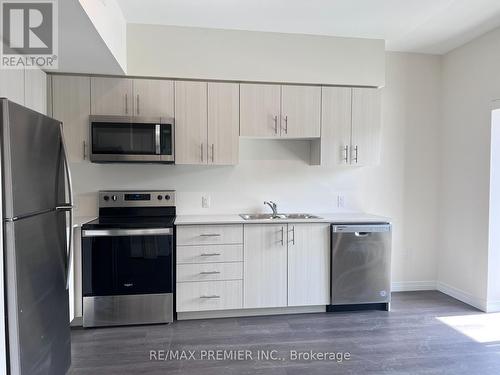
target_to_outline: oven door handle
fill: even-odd
[[[119,229],[85,230],[82,231],[82,237],[106,237],[129,236],[148,236],[169,235],[173,235],[173,228],[156,228],[154,229]]]

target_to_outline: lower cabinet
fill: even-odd
[[[244,308],[254,308],[277,307],[287,306],[287,224],[250,224],[244,226]]]
[[[315,223],[311,224],[288,224],[288,306],[324,305],[329,304],[330,294],[330,224],[326,223]]]
[[[275,308],[291,306],[308,306],[325,305],[329,303],[330,287],[330,223],[272,223],[264,224],[226,225],[222,226],[204,225],[177,226],[178,241],[176,259],[176,290],[177,312],[266,308]]]

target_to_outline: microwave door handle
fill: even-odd
[[[60,123],[60,130],[61,146],[63,154],[63,159],[66,181],[68,189],[69,197],[69,202],[63,205],[56,207],[57,210],[65,211],[69,211],[69,228],[66,229],[68,237],[68,241],[67,248],[68,248],[66,269],[65,271],[66,289],[67,291],[69,288],[69,276],[72,265],[73,259],[73,242],[74,206],[74,199],[72,182],[71,173],[69,166],[69,161],[67,155],[67,151],[64,138],[63,127],[62,123]]]
[[[159,155],[161,154],[161,139],[160,135],[161,131],[161,126],[160,124],[156,124],[155,127],[155,131],[156,149],[156,154]]]

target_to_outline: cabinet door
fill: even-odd
[[[288,224],[288,306],[321,305],[329,304],[330,286],[330,225],[326,223],[312,224]]]
[[[377,165],[380,161],[381,123],[381,99],[380,90],[376,89],[362,88],[353,88],[352,111],[352,123],[351,164],[361,166],[368,165]]]
[[[133,115],[133,93],[132,89],[133,79],[119,78],[95,77],[91,77],[91,113],[94,115]]]
[[[321,158],[321,165],[331,166],[339,164],[344,165],[350,164],[349,151],[351,140],[351,107],[352,89],[340,87],[322,87],[322,103]]]
[[[278,307],[287,305],[287,224],[251,224],[244,226],[244,308],[251,308]]]
[[[281,108],[281,136],[291,138],[320,138],[321,97],[321,87],[311,86],[304,86],[282,85]]]
[[[66,76],[54,75],[52,78],[52,106],[53,112],[52,117],[62,122],[66,144],[68,149],[68,157],[71,162],[77,162],[85,160],[88,156],[88,147],[90,104],[90,78],[82,76]]]
[[[280,108],[281,86],[277,85],[249,84],[240,84],[240,135],[251,137],[280,137]]]
[[[134,99],[134,114],[137,116],[159,116],[174,119],[174,85],[173,81],[167,80],[159,80],[135,79],[133,85]]]
[[[175,159],[177,164],[207,164],[208,155],[207,138],[207,82],[183,81],[177,81],[175,84],[175,112],[176,116],[175,137]]]
[[[239,137],[239,85],[232,83],[211,83],[208,83],[208,163],[218,165],[234,165],[238,163]]]
[[[18,104],[24,105],[25,101],[25,83],[24,85],[25,78],[23,69],[0,69],[0,97],[6,98]]]
[[[39,69],[25,69],[25,106],[43,114],[47,114],[47,78],[46,73]]]

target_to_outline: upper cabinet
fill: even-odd
[[[210,82],[208,85],[208,125],[207,160],[208,164],[221,165],[233,165],[238,163],[239,157],[239,85],[234,83]]]
[[[207,164],[208,154],[207,147],[207,117],[208,113],[207,106],[207,82],[183,81],[177,81],[175,84],[175,112],[176,116],[175,135],[175,158],[177,164]]]
[[[381,111],[381,101],[380,90],[367,88],[322,87],[322,96],[321,165],[349,165],[356,166],[377,165],[380,161]]]
[[[174,82],[170,80],[134,79],[133,83],[134,115],[139,116],[157,116],[170,118],[174,118]]]
[[[238,163],[239,128],[239,85],[232,83],[181,81],[175,82],[176,144],[176,164],[231,165]]]
[[[174,85],[172,80],[139,79],[115,78],[101,77],[91,77],[91,106],[93,115],[113,115],[136,116],[156,116],[160,117],[174,118]]]
[[[10,100],[19,104],[24,105],[25,85],[25,74],[23,69],[0,69],[0,97],[6,98]]]
[[[88,140],[89,134],[89,120],[91,95],[90,94],[91,78],[83,76],[64,76],[54,75],[52,78],[52,116],[63,123],[63,127],[64,135],[68,151],[68,157],[71,162],[79,162],[88,158],[88,152],[89,144]]]
[[[354,88],[352,96],[352,129],[351,152],[351,163],[359,166],[374,165],[379,164],[380,160],[381,126],[381,99],[380,90],[363,88]]]
[[[25,106],[43,114],[47,114],[47,78],[46,73],[39,69],[25,69],[25,77],[24,81],[25,91]]]
[[[282,85],[281,104],[281,136],[289,138],[319,138],[321,125],[321,87],[315,86],[300,86]]]
[[[133,79],[124,78],[91,77],[91,115],[122,115],[126,116],[133,115]]]
[[[258,137],[271,138],[275,137],[292,138],[320,138],[321,92],[321,88],[316,86],[302,86],[284,85],[240,84],[240,135],[248,137]]]
[[[280,128],[280,111],[281,85],[247,84],[240,84],[240,135],[250,137],[279,137],[281,133]]]

